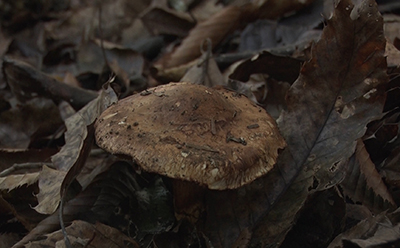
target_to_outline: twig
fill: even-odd
[[[205,39],[201,45],[200,50],[201,48],[202,57],[198,66],[202,65],[201,84],[208,86],[212,86],[210,85],[206,85],[206,77],[210,82],[209,74],[208,69],[209,71],[209,60],[212,54],[212,43],[211,39],[207,38],[208,39]],[[203,47],[206,46],[205,48]]]
[[[68,237],[68,235],[66,231],[65,226],[63,219],[63,210],[64,200],[67,190],[68,192],[69,184],[66,189],[63,193],[61,197],[59,209],[59,220],[61,228],[64,238],[65,244],[67,248],[73,248],[70,241]]]
[[[102,18],[101,20],[102,12],[102,4],[101,0],[99,0],[99,9],[98,22],[99,22],[98,26],[99,30],[100,45],[102,52],[102,53],[105,63],[108,67],[109,68],[111,68],[108,61],[105,51],[103,41],[104,43],[104,39],[102,25]]]

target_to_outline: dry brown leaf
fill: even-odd
[[[47,22],[45,26],[47,37],[56,40],[75,40],[73,39],[82,40],[87,40],[93,36],[98,30],[99,20],[98,16],[99,12],[99,4],[87,4],[74,9],[67,12],[57,20],[51,22]],[[142,5],[141,1],[135,1],[136,4],[131,4],[130,1],[123,0],[109,1],[101,1],[102,7],[102,16],[101,14],[102,22],[103,38],[108,39],[114,36],[116,30],[120,30],[128,26],[131,22],[133,18],[137,17],[138,11],[142,11],[146,7]]]
[[[163,6],[153,6],[142,14],[141,19],[143,23],[152,33],[156,35],[161,34],[168,34],[183,37],[187,35],[190,29],[192,29],[195,25],[194,21],[189,14],[178,12]]]
[[[9,192],[5,190],[1,191],[0,202],[0,206],[2,216],[4,216],[3,223],[6,226],[13,223],[21,223],[26,230],[30,230],[34,228],[38,222],[39,222],[45,217],[37,212],[31,208],[37,204],[37,200],[34,194],[38,192],[38,187],[36,182],[32,184],[16,188]]]
[[[17,148],[24,149],[28,148],[31,142],[35,140],[35,136],[38,138],[50,135],[62,124],[56,105],[50,100],[41,98],[37,98],[29,101],[22,105],[18,105],[6,111],[0,113],[0,148]]]
[[[200,47],[204,40],[208,38],[211,40],[213,48],[214,47],[219,44],[225,37],[229,33],[236,29],[242,24],[240,20],[244,12],[249,11],[251,4],[247,7],[228,6],[222,10],[203,22],[199,23],[196,27],[191,30],[188,36],[184,39],[182,43],[172,54],[168,54],[161,59],[158,63],[164,65],[161,67],[168,68],[175,67],[189,62],[195,59],[201,55]]]
[[[4,233],[0,234],[0,247],[10,247],[17,242],[20,238],[18,234],[14,233]]]
[[[399,231],[400,225],[392,222],[385,212],[383,212],[376,216],[371,217],[360,222],[358,224],[335,238],[328,247],[329,248],[356,247],[368,248],[377,247],[398,247],[399,243],[400,235]]]
[[[50,148],[48,149],[0,149],[0,155],[1,159],[0,164],[0,172],[2,172],[6,169],[10,169],[14,164],[29,163],[45,162],[49,161],[51,156],[55,154],[59,150]],[[33,172],[38,170],[28,170],[29,166],[24,168],[26,169],[20,172]]]
[[[66,144],[61,148],[60,152],[56,154],[52,157],[52,161],[57,170],[53,173],[51,175],[41,176],[39,180],[40,194],[39,192],[38,199],[39,203],[34,209],[40,213],[51,214],[57,209],[59,203],[61,190],[63,190],[79,172],[83,165],[80,161],[82,158],[82,148],[92,145],[84,142],[88,136],[88,128],[96,119],[104,109],[117,101],[117,97],[111,87],[107,89],[102,91],[97,98],[92,101],[75,114],[68,118],[65,122],[67,129],[65,136]],[[49,189],[51,191],[46,191],[45,189]],[[68,178],[64,177],[68,174]],[[78,168],[74,167],[75,164]]]
[[[224,7],[220,0],[201,0],[203,1],[198,1],[197,5],[190,9],[190,12],[198,23],[202,22],[208,19],[216,13],[222,10]]]
[[[396,204],[383,181],[369,157],[369,155],[362,141],[358,139],[355,156],[351,158],[348,167],[348,171],[345,178],[341,183],[345,195],[355,202],[360,203],[368,208],[375,213],[379,213],[389,208],[394,208]]]
[[[124,234],[120,231],[114,228],[108,226],[101,223],[92,224],[84,221],[77,220],[72,222],[70,226],[66,228],[66,231],[73,247],[107,248],[135,247],[139,248],[139,245],[135,241]],[[30,248],[55,247],[64,247],[64,237],[61,231],[58,231],[47,235],[46,239],[39,241],[30,242],[29,244],[25,245],[25,247]]]
[[[299,77],[289,90],[286,97],[287,107],[278,120],[280,131],[290,145],[281,153],[277,164],[273,170],[260,180],[236,192],[209,192],[207,202],[211,205],[208,210],[205,232],[215,247],[230,246],[247,226],[253,226],[251,244],[254,248],[266,244],[278,246],[292,226],[298,214],[309,194],[334,186],[343,179],[347,160],[353,154],[357,139],[363,136],[367,123],[380,117],[385,99],[383,87],[387,80],[384,52],[386,42],[383,35],[382,19],[373,0],[368,0],[354,8],[350,0],[342,0],[338,5],[332,18],[328,21],[321,38],[313,48],[311,60],[304,63]]]
[[[244,82],[248,81],[251,74],[255,74],[260,73],[267,74],[271,77],[277,80],[287,82],[291,84],[298,78],[301,65],[303,61],[289,57],[284,56],[280,56],[272,54],[264,50],[263,52],[241,62],[237,65],[233,72],[228,77],[233,80],[238,80]]]
[[[235,30],[242,27],[247,23],[255,20],[258,18],[266,18],[273,19],[281,16],[288,12],[295,11],[305,6],[314,1],[314,0],[301,1],[293,0],[289,0],[283,1],[279,0],[277,1],[257,1],[253,3],[240,6],[231,5],[226,7],[209,18],[199,24],[191,30],[188,36],[183,40],[181,45],[171,54],[166,54],[158,63],[162,65],[165,68],[175,67],[189,62],[200,56],[200,52],[198,49],[204,40],[209,38],[215,48],[226,36]]]
[[[66,203],[64,207],[63,214],[63,219],[66,225],[67,225],[74,220],[78,219],[80,215],[88,212],[93,205],[99,194],[100,188],[94,183],[93,185],[88,187],[88,188]],[[32,228],[29,233],[18,242],[12,247],[21,247],[25,244],[29,242],[34,240],[40,236],[59,230],[60,226],[60,222],[59,217],[57,212],[43,219]],[[91,217],[86,215],[85,217],[89,218]]]
[[[197,61],[197,63],[190,68],[180,80],[182,82],[188,82],[196,84],[200,84],[204,85],[208,87],[213,87],[219,85],[225,85],[224,79],[215,61],[212,57],[211,47],[211,43],[208,38],[204,43],[202,47],[202,53],[201,57]],[[204,45],[207,48],[203,49]]]
[[[3,64],[4,73],[7,79],[7,81],[14,94],[18,100],[23,102],[38,96],[38,95],[52,99],[56,102],[64,100],[70,103],[75,109],[79,109],[86,105],[90,101],[97,97],[96,92],[80,88],[70,86],[59,81],[42,72],[21,60],[9,57],[5,57]]]
[[[3,31],[1,27],[0,30],[0,58],[2,58],[7,50],[12,40],[10,37],[5,36]],[[6,87],[6,83],[3,77],[3,73],[1,73],[0,76],[0,89],[4,89]],[[2,64],[0,64],[0,70],[2,70]]]
[[[276,19],[283,16],[288,13],[292,13],[310,4],[316,0],[300,0],[302,1],[296,0],[256,0],[252,3],[259,8],[257,12],[259,14],[259,18],[262,19]]]
[[[347,161],[355,150],[356,140],[362,137],[366,129],[366,125],[372,120],[380,118],[385,98],[383,87],[387,80],[384,52],[386,42],[383,35],[383,21],[374,0],[367,0],[354,7],[350,0],[342,0],[338,4],[332,17],[327,23],[320,40],[313,48],[311,60],[304,64],[299,77],[289,90],[287,96],[287,110],[283,112],[278,120],[280,129],[289,145],[282,155],[279,166],[284,178],[284,182],[290,182],[290,186],[281,199],[258,225],[253,238],[253,243],[258,244],[262,242],[273,243],[280,243],[286,232],[290,230],[298,212],[302,207],[309,194],[332,187],[340,182],[345,176]],[[284,218],[278,220],[282,214],[286,214]],[[290,174],[295,177],[290,179]]]

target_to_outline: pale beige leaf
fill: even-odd
[[[52,169],[44,165],[39,177],[39,185],[40,191],[38,195],[36,196],[38,200],[39,204],[34,208],[38,213],[46,214],[55,212],[59,204],[60,196],[60,188],[63,180],[67,172]]]
[[[10,191],[21,186],[26,185],[28,186],[36,182],[37,182],[39,175],[38,171],[37,173],[33,173],[16,175],[11,175],[4,177],[0,177],[0,189],[2,190],[6,190]]]

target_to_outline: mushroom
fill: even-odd
[[[102,148],[113,154],[127,156],[133,159],[143,170],[159,174],[170,178],[177,179],[196,185],[204,186],[212,190],[235,189],[251,182],[267,173],[273,168],[278,156],[278,150],[284,148],[286,144],[279,132],[274,119],[262,108],[253,103],[245,96],[221,87],[217,88],[208,88],[204,86],[187,83],[171,83],[146,90],[140,93],[123,99],[103,112],[95,124],[95,136],[97,144]],[[181,201],[186,201],[180,197]]]

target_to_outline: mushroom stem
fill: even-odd
[[[176,179],[172,180],[175,214],[178,221],[183,220],[187,220],[193,224],[194,224],[199,220],[200,216],[204,211],[204,196],[206,188],[194,183],[187,181]]]

